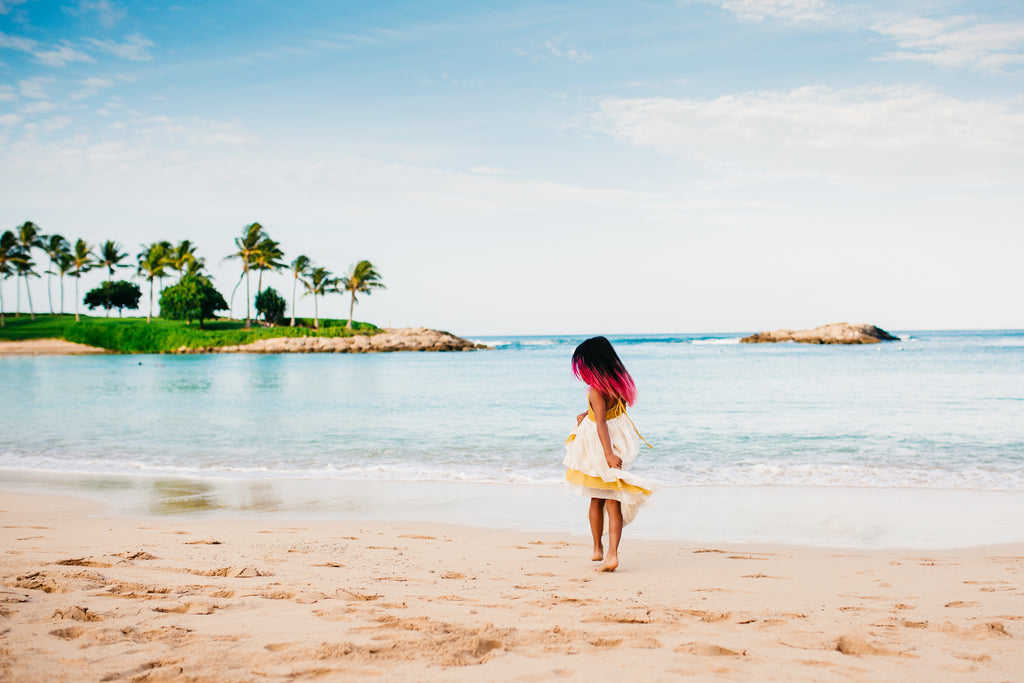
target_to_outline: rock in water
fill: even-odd
[[[420,328],[399,328],[368,335],[357,335],[349,337],[284,337],[264,338],[248,344],[219,347],[204,347],[193,349],[179,349],[177,353],[361,353],[407,351],[463,351],[487,348],[443,331]]]
[[[894,341],[899,339],[886,331],[874,325],[842,323],[835,323],[808,330],[779,330],[762,332],[741,339],[741,343],[765,343],[791,341],[802,343],[817,344],[871,344],[883,341]]]

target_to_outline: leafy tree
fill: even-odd
[[[99,255],[97,259],[99,266],[106,267],[108,271],[108,275],[107,282],[110,283],[116,268],[126,268],[130,265],[119,263],[128,256],[127,252],[122,252],[120,243],[108,240],[101,246]],[[111,307],[109,300],[105,307],[108,318]],[[108,287],[107,291],[109,294],[112,290]]]
[[[262,227],[257,221],[243,228],[242,235],[234,240],[237,251],[224,259],[237,259],[242,262],[243,272],[239,282],[244,278],[246,283],[246,311],[245,328],[251,328],[250,307],[251,296],[249,286],[249,273],[256,261],[256,255],[260,248],[260,244],[267,236]],[[231,296],[233,301],[234,289]]]
[[[304,296],[310,294],[314,295],[314,305],[315,309],[314,328],[319,328],[319,324],[317,300],[319,296],[322,296],[329,292],[336,291],[337,281],[327,269],[323,267],[316,267],[309,271],[308,279],[303,281],[303,284],[306,289]]]
[[[159,302],[161,317],[173,320],[198,321],[201,330],[203,326],[203,320],[213,318],[217,310],[228,310],[228,305],[221,294],[213,285],[209,278],[201,275],[192,275],[186,274],[174,285],[167,287],[161,294]]]
[[[258,315],[262,315],[265,322],[276,324],[283,318],[286,307],[286,302],[277,291],[272,288],[268,287],[257,295],[255,302],[255,307]]]
[[[17,238],[13,232],[8,230],[3,233],[0,237],[0,327],[5,326],[5,318],[3,308],[2,283],[11,275],[16,273],[16,264],[23,258]]]
[[[43,247],[42,234],[38,226],[30,221],[26,221],[17,230],[16,238],[22,258],[15,263],[18,276],[24,279],[31,319],[35,320],[28,279],[30,277],[39,277],[34,268],[35,264],[31,260],[31,249]],[[17,305],[16,316],[20,316],[20,282],[17,291]]]
[[[122,280],[112,282],[108,281],[89,291],[84,298],[84,302],[91,310],[100,307],[105,307],[109,312],[109,308],[118,308],[120,318],[124,309],[137,310],[141,296],[141,291],[137,284]]]
[[[51,313],[52,316],[54,313],[51,290],[52,276],[56,274],[55,267],[62,255],[70,252],[70,245],[64,237],[58,234],[43,236],[43,248],[47,255],[50,261],[50,268],[45,272],[48,276],[47,285],[48,300]],[[61,273],[61,280],[63,276]]]
[[[306,255],[299,255],[291,264],[291,270],[294,278],[293,285],[292,308],[292,314],[290,326],[295,328],[295,300],[296,288],[301,278],[305,277],[312,266],[312,262]]]
[[[371,294],[374,289],[386,289],[379,274],[369,260],[362,260],[352,267],[348,275],[339,278],[336,291],[346,291],[351,292],[350,313],[346,328],[351,329],[355,303],[357,302],[356,293]]]
[[[95,264],[92,248],[88,243],[81,239],[77,239],[74,250],[71,254],[71,265],[73,272],[68,274],[76,279],[75,292],[75,314],[76,322],[80,320],[79,313],[79,282],[82,275],[90,270]]]
[[[143,275],[149,283],[149,308],[147,314],[147,325],[151,322],[153,310],[153,280],[164,276],[169,263],[169,256],[166,243],[162,242],[155,242],[148,245],[143,245],[143,250],[137,254],[138,274]]]

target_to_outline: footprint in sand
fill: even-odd
[[[171,606],[159,606],[151,608],[154,612],[167,613],[197,615],[206,615],[213,614],[217,609],[221,609],[221,606],[213,604],[207,604],[195,602],[187,602],[183,604],[178,604]]]
[[[16,577],[15,587],[32,590],[38,590],[47,593],[64,592],[61,586],[54,580],[40,571]]]
[[[209,570],[187,570],[191,573],[203,576],[209,576],[233,578],[249,578],[273,576],[271,572],[259,570],[251,566],[245,566],[243,567],[225,567]]]
[[[49,632],[49,635],[66,640],[71,640],[76,639],[86,633],[86,629],[78,626],[69,627],[55,630]]]
[[[72,606],[62,609],[56,610],[51,616],[51,618],[68,619],[76,621],[82,621],[89,622],[102,621],[101,617],[90,611],[89,609],[78,606]]]
[[[592,646],[603,649],[613,648],[622,644],[623,640],[622,638],[599,638],[588,641]]]
[[[108,568],[112,566],[108,563],[95,560],[91,557],[84,557],[80,558],[73,558],[59,561],[55,564],[62,566],[76,566],[98,568]]]
[[[140,550],[132,552],[128,551],[120,553],[115,553],[114,556],[121,557],[125,560],[133,561],[136,560],[150,560],[157,559],[157,557],[145,551]]]
[[[691,654],[701,656],[746,656],[746,650],[735,650],[709,643],[692,642],[683,644],[674,649],[675,652]]]
[[[971,601],[951,601],[953,602],[946,603],[943,607],[950,608],[963,608],[975,606],[979,603]]]
[[[858,636],[844,635],[837,640],[834,649],[845,655],[856,656],[863,656],[867,655],[878,656],[899,656],[902,654],[870,643]]]

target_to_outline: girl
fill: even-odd
[[[623,470],[639,455],[638,433],[626,412],[626,405],[632,405],[636,398],[636,386],[609,341],[603,335],[583,341],[573,353],[572,368],[575,376],[587,384],[588,411],[577,416],[577,426],[566,442],[566,481],[581,494],[591,498],[589,516],[594,546],[593,561],[603,561],[598,571],[614,571],[618,565],[618,549],[622,528],[634,518],[640,506],[644,505],[655,489],[655,483]],[[602,542],[606,515],[608,519],[609,546],[605,555]]]

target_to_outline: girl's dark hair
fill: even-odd
[[[610,342],[602,335],[587,340],[578,345],[573,354],[572,367],[574,375],[589,386],[596,389],[607,396],[622,398],[628,405],[633,405],[636,399],[637,393],[633,379],[625,368]]]

